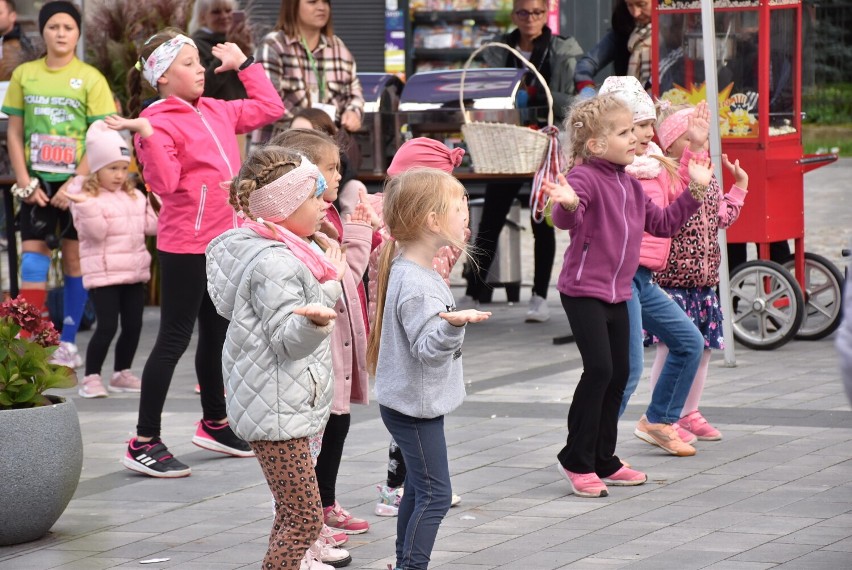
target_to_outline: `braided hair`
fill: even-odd
[[[229,203],[237,212],[241,212],[248,218],[254,220],[257,218],[249,211],[249,199],[252,192],[257,189],[266,185],[298,167],[302,161],[302,155],[293,149],[271,145],[266,145],[255,149],[251,152],[243,164],[238,174],[231,182],[229,189]]]
[[[617,113],[623,111],[632,114],[626,102],[614,94],[605,94],[577,102],[569,110],[564,125],[567,134],[566,155],[568,170],[574,166],[577,158],[588,158],[595,156],[588,147],[588,142],[592,139],[603,141],[612,131],[614,127],[613,118]]]

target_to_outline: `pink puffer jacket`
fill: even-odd
[[[136,190],[132,197],[123,191],[110,191],[102,189],[97,197],[90,196],[84,201],[77,203],[72,202],[70,207],[79,239],[80,261],[85,289],[90,289],[119,284],[131,284],[150,281],[151,257],[146,246],[145,235],[156,235],[158,218],[145,195]],[[78,176],[69,188],[69,193],[80,193],[83,177]]]

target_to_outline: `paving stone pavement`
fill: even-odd
[[[446,422],[454,491],[462,496],[462,503],[450,511],[440,529],[431,567],[457,570],[591,568],[752,570],[765,569],[836,569],[852,567],[852,416],[841,386],[832,336],[815,342],[794,341],[775,351],[757,352],[738,347],[736,367],[724,367],[720,354],[714,357],[701,411],[725,433],[721,442],[698,442],[696,457],[672,458],[634,437],[631,432],[650,397],[644,380],[619,426],[619,454],[650,475],[647,485],[613,489],[606,499],[575,498],[555,469],[555,456],[566,436],[565,417],[582,365],[575,345],[550,342],[568,329],[554,290],[548,300],[554,316],[545,324],[523,324],[525,303],[509,306],[495,293],[494,318],[469,329],[464,350],[468,399]],[[124,470],[118,462],[135,425],[138,396],[123,393],[104,400],[83,400],[67,390],[78,407],[85,446],[82,480],[66,512],[43,540],[0,549],[0,569],[96,570],[114,568],[238,569],[259,567],[271,525],[270,496],[255,459],[222,458],[189,443],[200,415],[191,354],[181,360],[164,413],[164,439],[177,456],[194,468],[191,478],[158,481]],[[395,519],[374,517],[375,486],[384,477],[388,436],[373,405],[356,407],[338,482],[339,502],[373,524],[369,533],[350,538],[351,568],[385,569],[394,552]],[[848,180],[852,179],[852,159],[806,175],[807,249],[838,260],[852,233]],[[149,307],[135,369],[139,373],[156,335],[158,309]],[[140,560],[167,558],[166,562],[140,566]],[[531,252],[529,232],[524,232],[523,249]],[[531,267],[524,267],[524,282],[531,281]],[[83,348],[91,333],[81,333]]]

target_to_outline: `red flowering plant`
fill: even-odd
[[[53,404],[44,394],[46,390],[58,388],[71,388],[77,384],[76,376],[70,368],[53,364],[49,360],[59,344],[59,336],[50,320],[43,319],[36,308],[20,297],[5,301],[0,306],[0,410],[26,408]]]

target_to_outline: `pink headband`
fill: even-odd
[[[693,108],[687,108],[679,111],[664,120],[657,132],[661,148],[665,153],[675,141],[687,131],[689,118],[693,113]]]
[[[251,213],[258,221],[279,222],[284,220],[296,210],[313,192],[316,184],[318,192],[325,189],[325,181],[317,167],[306,158],[302,157],[301,165],[267,184],[254,190],[249,197],[249,208]]]
[[[458,148],[450,149],[442,143],[425,137],[418,137],[405,142],[397,151],[387,171],[388,176],[395,176],[415,167],[427,167],[436,168],[451,174],[455,166],[460,166],[462,158],[465,153],[464,149]]]

